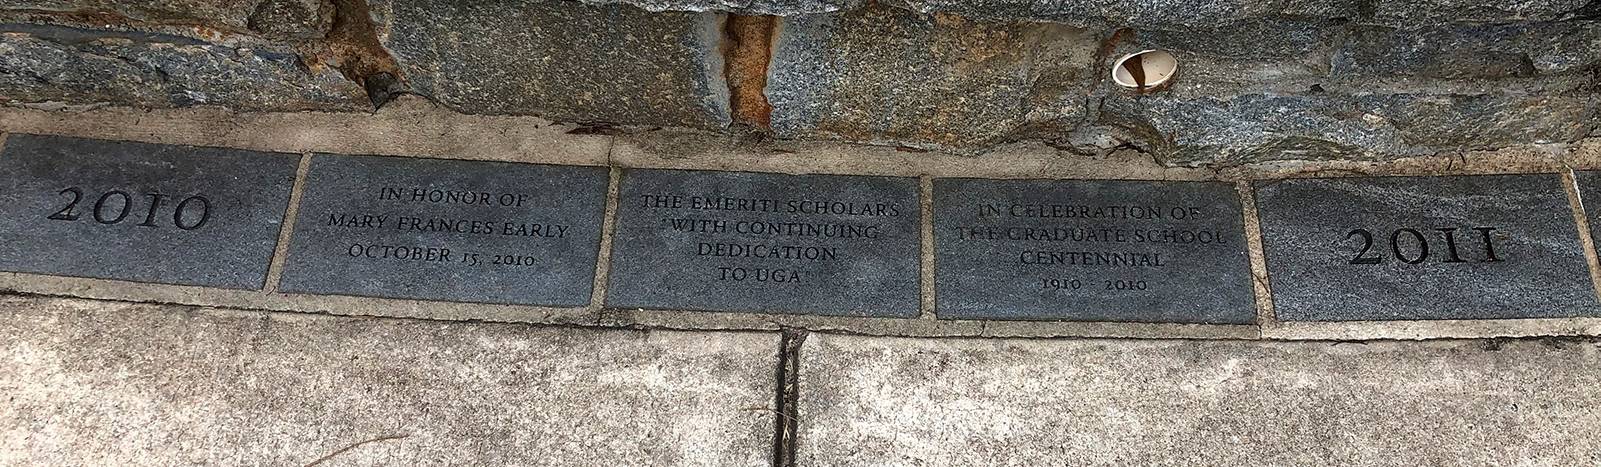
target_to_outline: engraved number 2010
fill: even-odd
[[[1391,253],[1395,259],[1407,264],[1420,264],[1430,257],[1430,244],[1424,233],[1416,229],[1402,228],[1392,232],[1388,239]],[[1384,258],[1383,251],[1374,251],[1374,235],[1366,229],[1354,229],[1347,234],[1346,239],[1360,237],[1362,244],[1359,250],[1347,263],[1355,265],[1380,264]],[[1441,262],[1446,263],[1459,263],[1468,262],[1461,257],[1455,234],[1458,228],[1436,228],[1445,242],[1446,256]],[[1476,227],[1471,230],[1479,232],[1482,241],[1483,257],[1479,262],[1499,262],[1503,260],[1497,256],[1491,233],[1495,231],[1495,227]],[[1402,244],[1415,245],[1413,254],[1409,255],[1403,251]]]
[[[99,196],[90,210],[90,214],[94,221],[101,224],[110,225],[123,222],[134,209],[134,196],[122,191],[112,190]],[[211,204],[205,196],[195,195],[187,198],[178,203],[172,217],[173,225],[182,230],[196,230],[209,221]],[[75,221],[82,217],[75,211],[84,197],[83,191],[76,187],[70,187],[62,190],[59,194],[71,197],[66,205],[46,218],[54,220]],[[142,195],[149,201],[143,220],[138,226],[153,227],[158,226],[156,217],[158,211],[169,196],[157,193],[147,193]]]

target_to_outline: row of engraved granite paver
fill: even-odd
[[[618,171],[617,197],[608,201],[611,173],[607,168],[324,154],[300,155],[12,134],[0,159],[0,270],[239,289],[265,289],[287,211],[296,213],[276,289],[281,292],[570,307],[590,306],[596,285],[605,286],[604,307],[918,318],[924,251],[934,251],[934,315],[943,319],[1019,319],[1246,324],[1257,318],[1244,214],[1257,215],[1277,318],[1294,321],[1527,318],[1595,316],[1601,311],[1562,174],[1272,180],[1254,183],[1255,211],[1244,205],[1238,185],[1227,182],[933,179],[931,219],[923,219],[920,180],[913,178],[631,169]],[[609,258],[601,258],[609,202],[615,211]],[[1601,189],[1601,180],[1581,172],[1582,192]],[[290,206],[298,171],[304,169],[297,206]],[[932,246],[920,241],[925,223],[933,229]],[[605,260],[604,284],[595,277]]]

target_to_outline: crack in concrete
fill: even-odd
[[[775,431],[773,456],[773,466],[778,467],[790,467],[796,465],[796,457],[798,438],[798,402],[800,350],[808,334],[805,330],[785,328],[782,333],[776,373],[777,389],[775,396]]]
[[[367,444],[384,441],[403,439],[409,437],[409,434],[400,434],[398,435],[386,435],[361,441],[354,443],[332,452],[305,465],[304,467],[313,467],[341,454],[357,447]]]

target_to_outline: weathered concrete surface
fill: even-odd
[[[721,17],[710,13],[651,12],[631,6],[594,6],[562,0],[495,0],[489,1],[371,0],[372,14],[382,44],[396,57],[412,90],[465,113],[538,115],[553,120],[721,129],[729,123],[728,87],[723,81],[723,58],[719,49]]]
[[[361,88],[331,68],[307,69],[291,47],[252,42],[223,46],[178,36],[80,29],[58,26],[22,25],[0,25],[0,103],[39,105],[130,105],[149,108],[161,108],[214,105],[243,110],[284,111],[315,110],[353,110],[366,107],[366,97]]]
[[[771,448],[773,391],[777,341],[773,334],[616,331],[487,324],[350,319],[11,296],[0,300],[0,465],[303,465],[358,442],[392,436],[336,454],[330,462],[342,465],[767,465]]]
[[[874,338],[813,334],[801,348],[798,459],[802,465],[1110,465],[1478,465],[1482,464],[1593,465],[1601,461],[1601,440],[1592,435],[1601,425],[1601,342],[1564,340],[1335,343],[1326,342],[1272,343],[1235,341],[1070,341]]]

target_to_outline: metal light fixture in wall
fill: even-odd
[[[1122,87],[1139,92],[1149,92],[1161,89],[1169,85],[1178,68],[1177,58],[1169,52],[1159,50],[1146,50],[1123,56],[1114,63],[1111,73],[1113,81]]]

